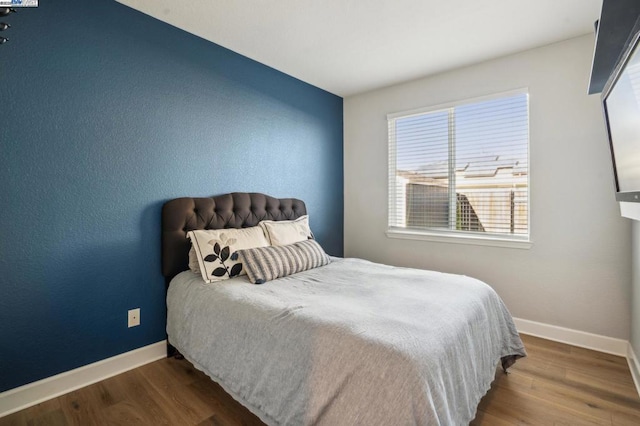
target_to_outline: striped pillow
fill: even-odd
[[[243,265],[250,281],[255,284],[262,284],[268,281],[283,277],[299,272],[326,265],[330,262],[329,257],[315,240],[307,240],[296,243],[282,246],[259,247],[237,251]]]

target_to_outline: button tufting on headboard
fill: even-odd
[[[185,234],[190,230],[203,229],[238,228],[256,226],[261,220],[291,220],[307,214],[306,207],[303,201],[298,199],[279,199],[260,193],[230,193],[207,198],[179,198],[166,202],[162,209],[162,272],[168,281],[181,271],[188,269],[188,253],[190,244]]]

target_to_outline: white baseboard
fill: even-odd
[[[629,342],[626,340],[608,337],[576,330],[518,318],[514,318],[515,324],[519,332],[525,334],[584,348],[620,356],[627,358]]]
[[[627,359],[632,376],[638,394],[640,394],[640,361],[636,355],[630,343],[628,345]]]
[[[166,357],[166,339],[159,342],[69,371],[31,383],[0,393],[0,417],[2,417],[75,390],[100,381],[159,359]]]
[[[166,357],[166,339],[159,342],[38,381],[0,393],[0,417],[2,417],[56,397],[157,360]],[[632,376],[637,389],[640,395],[640,362],[628,341],[523,319],[513,318],[519,332],[530,335],[598,351],[626,357],[628,361]]]

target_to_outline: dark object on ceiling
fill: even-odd
[[[621,54],[627,50],[629,36],[640,13],[640,0],[604,0],[599,21],[596,24],[596,42],[588,93],[593,94],[601,92],[619,60]]]

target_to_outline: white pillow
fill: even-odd
[[[186,236],[191,239],[192,246],[203,280],[210,283],[224,280],[246,274],[242,264],[238,257],[237,250],[269,246],[269,242],[265,236],[263,229],[258,226],[249,228],[235,229],[201,230],[189,231]],[[194,266],[190,260],[190,270]]]
[[[201,273],[199,264],[195,249],[192,243],[190,250],[189,251],[189,263],[188,265],[190,270],[194,272],[199,274]]]
[[[295,220],[287,221],[273,221],[269,220],[260,222],[259,224],[264,230],[266,236],[272,246],[288,245],[313,238],[309,225],[308,215],[305,215]]]

